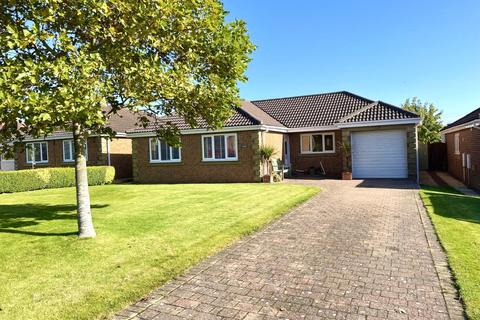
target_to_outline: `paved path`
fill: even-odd
[[[409,182],[395,181],[346,181],[324,180],[320,181],[292,181],[299,183],[317,184],[324,188],[323,192],[259,232],[242,240],[191,269],[185,274],[153,292],[149,296],[119,313],[116,319],[278,319],[462,319],[462,311],[451,286],[444,258],[423,207],[418,205],[418,193]]]

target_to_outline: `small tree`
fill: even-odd
[[[348,172],[351,172],[352,170],[352,160],[351,147],[351,143],[347,141],[342,141],[337,144],[338,149],[342,151],[345,162],[345,166]]]
[[[219,128],[230,115],[233,106],[239,104],[238,81],[246,81],[244,74],[254,47],[250,42],[244,21],[225,22],[226,12],[219,0],[185,1],[170,0],[154,1],[144,0],[66,1],[50,0],[40,1],[28,0],[24,1],[4,0],[0,8],[0,143],[10,155],[13,151],[8,142],[16,141],[16,148],[27,135],[36,138],[46,136],[59,129],[71,132],[74,140],[79,237],[95,237],[91,214],[85,155],[85,141],[90,134],[115,135],[107,126],[109,116],[124,108],[136,111],[140,108],[155,114],[170,115],[175,113],[183,117],[194,128],[199,118],[205,120],[209,128]],[[157,134],[171,144],[179,144],[178,128],[170,124],[157,127]],[[138,122],[146,126],[150,118],[141,113]]]
[[[440,131],[443,127],[441,118],[443,113],[437,109],[433,104],[428,102],[422,103],[417,97],[411,98],[413,99],[408,99],[402,104],[402,108],[408,111],[413,112],[417,114],[421,117],[422,123],[419,127],[418,134],[418,140],[424,144],[427,144],[441,141]]]
[[[264,172],[267,175],[271,175],[272,170],[272,166],[271,162],[274,156],[277,152],[275,148],[275,147],[268,145],[262,145],[259,150],[260,156],[262,160]]]

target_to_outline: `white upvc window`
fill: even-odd
[[[48,143],[46,142],[35,142],[31,143],[27,143],[26,146],[26,162],[29,163],[48,163]]]
[[[63,140],[63,161],[66,162],[74,162],[75,160],[75,155],[74,142],[71,138],[71,140]],[[88,151],[87,142],[85,142],[85,157],[88,161]]]
[[[311,134],[302,134],[300,137],[301,153],[304,154],[331,153],[335,153],[335,137],[334,133],[313,133]]]
[[[181,148],[175,147],[170,146],[164,141],[157,138],[149,138],[150,154],[150,163],[172,163],[181,161]]]
[[[238,161],[237,136],[236,132],[229,134],[222,134],[202,135],[202,157],[203,161]]]
[[[454,136],[454,142],[455,154],[460,154],[460,138],[459,133],[455,133]]]

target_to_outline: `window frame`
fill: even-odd
[[[311,133],[301,134],[300,137],[300,153],[303,154],[331,154],[336,152],[335,141],[335,133],[333,132],[321,132],[319,133]],[[323,151],[312,151],[313,149],[313,136],[317,136],[319,135],[323,136],[322,137],[322,147]],[[333,139],[332,144],[333,149],[331,150],[325,150],[325,136],[332,136]],[[311,150],[304,150],[302,141],[305,136],[309,136],[309,149]]]
[[[38,141],[36,142],[32,142],[26,143],[25,148],[26,163],[31,164],[46,164],[49,162],[48,147],[48,142],[46,141]],[[40,148],[40,155],[41,161],[35,161],[35,144],[38,144]],[[43,151],[42,144],[46,144],[46,160],[43,160]],[[33,151],[33,157],[29,162],[28,158],[31,151],[32,149]]]
[[[238,161],[238,138],[237,133],[220,133],[216,134],[201,135],[201,143],[202,147],[201,151],[202,155],[202,161],[207,162],[217,162],[234,161]],[[225,149],[225,158],[215,158],[215,136],[223,136]],[[228,145],[227,141],[229,136],[233,136],[235,143],[235,157],[228,157]],[[212,144],[212,158],[205,158],[205,138],[211,138]]]
[[[458,155],[460,154],[460,133],[455,133],[454,136],[454,153]]]
[[[149,162],[152,163],[180,163],[182,160],[182,148],[178,146],[179,154],[179,158],[177,159],[173,159],[172,156],[174,147],[170,146],[167,142],[170,158],[170,160],[162,160],[161,153],[161,147],[160,143],[162,140],[158,138],[149,138],[149,148],[148,146],[149,154]],[[158,153],[159,159],[152,159],[152,140],[156,140],[157,141]]]
[[[72,139],[65,139],[67,140],[62,140],[62,154],[63,162],[66,163],[71,163],[75,162],[74,146],[74,140]],[[70,144],[70,152],[71,160],[65,158],[65,142],[69,142]],[[88,141],[85,141],[85,157],[88,162]]]

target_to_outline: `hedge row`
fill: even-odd
[[[41,168],[41,169],[10,171],[0,171],[0,193],[8,193],[28,191],[42,189],[69,187],[75,186],[75,173],[74,168]],[[108,166],[96,166],[92,167],[88,167],[88,179],[89,185],[100,185],[112,183],[115,175],[115,171],[114,167]]]

